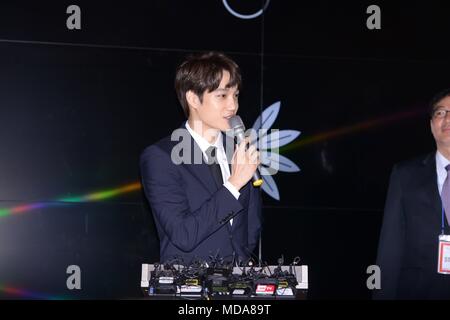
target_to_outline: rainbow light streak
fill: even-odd
[[[31,299],[50,300],[63,300],[66,298],[55,296],[51,296],[51,295],[34,292],[28,290],[12,287],[10,286],[0,285],[0,292],[6,294],[10,296],[14,296]]]
[[[56,200],[45,202],[38,202],[27,204],[22,205],[10,208],[0,208],[0,217],[10,216],[10,215],[23,213],[42,208],[45,208],[53,206],[59,206],[66,205],[70,203],[92,202],[97,201],[108,199],[116,196],[134,191],[141,189],[141,185],[140,182],[136,182],[117,188],[100,191],[76,197],[62,198]]]
[[[45,207],[49,207],[53,205],[55,205],[55,203],[36,202],[36,203],[27,204],[18,206],[11,208],[1,208],[0,211],[0,217],[6,216],[14,214],[18,214],[29,211]]]
[[[302,139],[283,147],[279,149],[280,153],[288,151],[309,145],[315,143],[350,134],[356,132],[370,129],[377,126],[381,126],[389,124],[389,123],[420,115],[427,112],[423,109],[417,109],[415,110],[409,111],[396,114],[389,116],[366,121],[353,125],[332,130],[327,132],[321,133]]]
[[[23,213],[42,208],[56,206],[66,205],[67,203],[90,202],[102,200],[110,198],[137,190],[141,189],[141,185],[138,181],[118,188],[96,192],[82,196],[58,199],[58,200],[51,202],[39,202],[21,205],[11,208],[0,208],[0,217]],[[28,290],[2,285],[0,283],[0,293],[3,293],[9,296],[15,296],[28,299],[51,300],[64,300],[64,297],[55,296],[34,292]]]
[[[65,198],[58,199],[57,201],[66,202],[89,202],[103,200],[134,191],[141,189],[141,185],[138,181],[124,186],[119,188],[107,190],[96,192],[82,196]]]
[[[279,149],[280,153],[306,146],[311,144],[350,134],[356,132],[370,129],[377,126],[381,126],[407,118],[414,117],[426,112],[423,108],[410,111],[404,112],[385,117],[370,120],[353,125],[314,135],[290,144]],[[61,205],[68,203],[75,203],[99,201],[115,197],[119,195],[135,191],[141,189],[141,185],[140,182],[136,182],[117,188],[100,191],[80,196],[56,199],[55,202],[38,202],[19,206],[11,208],[0,208],[0,217],[27,212],[37,209],[47,207]]]

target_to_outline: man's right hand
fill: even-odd
[[[246,150],[246,146],[250,143],[250,138],[247,137],[240,143],[236,149],[232,159],[232,170],[230,178],[228,180],[238,191],[246,184],[247,184],[252,177],[260,163],[259,157],[259,153],[256,149],[256,147],[252,145]]]

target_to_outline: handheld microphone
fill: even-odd
[[[229,119],[229,124],[234,133],[234,134],[237,139],[237,143],[240,144],[245,138],[245,127],[242,120],[239,116],[235,115]],[[258,168],[253,175],[252,180],[252,185],[255,187],[259,187],[263,184],[263,180],[260,175]]]

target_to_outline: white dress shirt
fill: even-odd
[[[443,185],[447,176],[447,171],[445,168],[449,163],[450,165],[450,161],[443,156],[438,150],[436,153],[436,163],[437,177],[437,181],[440,195],[442,192]]]
[[[241,194],[228,180],[230,176],[230,171],[228,163],[222,140],[222,135],[220,131],[216,140],[212,145],[205,139],[200,135],[193,130],[189,125],[188,121],[186,121],[186,127],[188,131],[191,135],[201,150],[206,161],[208,162],[208,157],[206,153],[207,149],[212,146],[216,147],[216,155],[217,161],[220,166],[223,182],[224,180],[224,185],[237,200]],[[232,224],[233,219],[231,219],[230,222]]]

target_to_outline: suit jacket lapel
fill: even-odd
[[[423,179],[421,183],[421,193],[432,209],[432,214],[433,218],[440,221],[440,213],[442,209],[442,204],[437,183],[436,163],[435,158],[435,153],[431,153],[423,160],[424,170],[424,174]]]
[[[228,164],[230,171],[230,176],[232,171],[231,172],[232,166],[231,168],[232,158],[234,153],[235,145],[234,138],[231,134],[222,132],[222,139],[224,147],[224,148],[228,162]]]
[[[232,167],[231,165],[235,147],[234,137],[230,134],[226,134],[229,133],[231,132],[229,131],[226,133],[222,133],[222,139],[228,163],[229,171],[231,176],[232,171]],[[233,224],[227,223],[227,229],[228,229],[230,233],[238,223],[239,225],[239,219],[240,219],[242,215],[238,215],[233,218]]]
[[[186,146],[190,146],[190,163],[181,163],[192,175],[196,177],[199,182],[207,189],[210,194],[217,190],[217,186],[213,176],[209,167],[205,162],[202,151],[195,141],[189,133],[185,126],[185,121],[180,128],[186,130],[186,134],[185,136],[188,140],[185,144]],[[179,141],[175,141],[172,147],[176,145]]]

